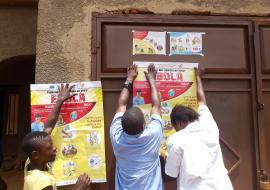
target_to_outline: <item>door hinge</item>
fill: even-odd
[[[261,111],[264,110],[264,104],[262,103],[258,103],[257,106],[257,111]]]

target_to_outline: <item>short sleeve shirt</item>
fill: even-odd
[[[38,169],[27,171],[27,168],[30,162],[28,158],[25,165],[24,178],[24,186],[23,190],[41,190],[49,186],[53,186],[53,190],[56,190],[56,184],[54,176],[49,171],[45,171],[37,170]]]
[[[159,115],[151,115],[149,123],[143,131],[143,132],[137,135],[129,135],[124,132],[121,124],[121,120],[124,113],[120,112],[114,116],[111,127],[110,132],[111,141],[114,152],[116,159],[116,167],[115,186],[116,190],[162,190],[163,188],[161,173],[160,163],[158,154],[159,148],[162,138],[162,130],[164,126],[164,123]]]
[[[199,115],[199,120],[191,123],[182,130],[177,132],[168,139],[168,156],[166,161],[165,170],[166,174],[177,179],[177,190],[188,190],[231,190],[233,189],[224,164],[219,143],[219,131],[216,123],[211,113],[206,105],[200,105],[198,111]]]

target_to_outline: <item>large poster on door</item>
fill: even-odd
[[[145,117],[146,123],[149,122],[151,106],[151,93],[149,85],[143,72],[146,71],[149,64],[154,64],[157,70],[156,80],[156,84],[159,94],[161,101],[161,107],[162,118],[165,122],[164,135],[163,141],[160,150],[161,152],[166,153],[166,145],[167,139],[171,134],[176,133],[174,129],[171,125],[170,119],[170,115],[171,111],[176,104],[181,104],[192,108],[197,110],[197,88],[196,84],[194,67],[198,67],[197,63],[168,62],[167,62],[134,62],[138,67],[138,74],[133,84],[133,106],[139,107],[143,112]]]
[[[51,134],[54,145],[57,149],[57,155],[55,160],[52,164],[52,171],[57,182],[57,185],[66,185],[75,183],[79,175],[85,172],[90,176],[92,182],[106,182],[105,146],[104,137],[103,95],[102,94],[101,81],[94,81],[92,82],[88,82],[74,83],[73,93],[77,94],[65,102],[62,106],[56,126]],[[46,121],[49,114],[52,110],[57,100],[59,84],[31,84],[31,119],[32,125],[38,123],[42,126]]]

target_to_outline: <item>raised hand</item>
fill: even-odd
[[[58,100],[62,102],[63,102],[68,99],[76,95],[76,93],[71,93],[71,91],[74,87],[76,85],[69,86],[68,82],[66,85],[62,84],[61,83],[61,87],[58,86],[59,93],[58,96]]]
[[[127,80],[129,80],[131,82],[136,78],[137,74],[137,65],[134,64],[130,66],[127,68]]]
[[[150,64],[148,67],[148,71],[146,72],[145,70],[144,73],[146,77],[149,82],[156,79],[156,75],[157,71],[155,68],[154,64]]]
[[[74,190],[88,190],[88,189],[90,190],[90,187],[91,181],[89,177],[85,172],[84,174],[80,175],[74,187]]]

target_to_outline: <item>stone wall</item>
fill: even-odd
[[[236,0],[232,1],[222,0],[135,0],[75,0],[40,0],[39,4],[38,25],[37,48],[37,56],[36,79],[36,83],[51,82],[65,82],[89,80],[91,57],[91,20],[92,12],[104,12],[131,9],[136,9],[147,10],[159,14],[170,14],[173,12],[183,12],[224,15],[256,15],[265,16],[270,13],[270,2],[267,0]]]
[[[36,47],[37,25],[37,13],[38,9],[37,6],[31,5],[24,5],[14,6],[0,5],[0,38],[1,36],[0,43],[0,62],[9,58],[22,55],[34,55],[36,52]]]

